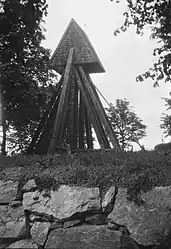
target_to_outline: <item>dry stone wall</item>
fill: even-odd
[[[87,188],[72,186],[61,185],[58,190],[44,191],[39,192],[34,179],[28,181],[18,194],[18,183],[10,181],[4,182],[0,180],[0,248],[50,248],[75,249],[79,248],[86,249],[96,248],[113,249],[126,248],[124,249],[155,248],[170,248],[171,200],[171,187],[158,187],[141,196],[143,200],[143,205],[138,206],[134,203],[127,200],[127,193],[126,189],[119,189],[115,186],[111,186],[102,199],[100,196],[99,188]]]

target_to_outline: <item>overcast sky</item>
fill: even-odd
[[[169,84],[161,83],[159,88],[154,88],[152,80],[147,80],[142,83],[136,83],[136,76],[149,68],[156,59],[151,55],[156,44],[156,42],[149,39],[148,34],[141,36],[136,35],[134,28],[116,37],[113,34],[114,30],[122,24],[124,19],[122,14],[125,9],[125,5],[116,4],[108,0],[49,0],[48,16],[46,19],[46,39],[43,44],[45,47],[50,48],[53,52],[56,47],[68,24],[73,17],[87,34],[99,57],[107,73],[93,75],[91,76],[95,85],[96,85],[109,102],[114,103],[117,98],[126,98],[134,107],[134,109],[138,116],[142,119],[144,124],[148,126],[147,133],[147,137],[140,142],[148,149],[152,149],[154,145],[162,142],[162,132],[159,127],[161,114],[165,112],[164,101],[160,98],[169,96],[170,86]],[[169,141],[167,138],[165,141]]]

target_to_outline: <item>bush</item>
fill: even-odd
[[[130,177],[130,180],[129,185],[127,189],[127,195],[128,200],[133,201],[137,204],[142,204],[141,196],[141,192],[147,192],[152,189],[152,188],[154,185],[153,181],[151,181],[151,179],[148,173],[146,172],[144,172],[138,175],[135,174]]]
[[[38,189],[40,192],[44,190],[50,191],[51,190],[57,190],[59,187],[59,185],[55,178],[52,177],[45,174],[41,174],[43,175],[37,176],[35,177],[35,181],[38,187]]]

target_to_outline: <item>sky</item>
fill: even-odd
[[[105,69],[106,73],[95,74],[91,74],[93,82],[96,86],[110,103],[115,103],[115,99],[121,99],[126,98],[134,108],[134,110],[139,117],[147,127],[147,137],[144,138],[139,142],[144,145],[146,149],[153,149],[155,145],[162,142],[162,131],[160,128],[160,120],[162,113],[166,113],[165,101],[161,99],[164,97],[169,97],[169,93],[171,90],[170,84],[160,83],[160,87],[154,88],[152,80],[147,80],[141,83],[136,83],[136,76],[146,71],[156,60],[153,54],[153,49],[157,46],[156,41],[149,39],[149,34],[147,33],[143,36],[136,35],[135,28],[133,27],[126,32],[122,33],[116,37],[113,34],[115,29],[116,29],[122,25],[124,20],[123,14],[126,9],[125,0],[121,0],[122,4],[117,4],[108,0],[48,0],[48,15],[45,20],[45,24],[43,25],[46,29],[45,35],[46,39],[43,43],[44,47],[51,49],[52,54],[57,46],[68,24],[73,17],[77,23],[78,23],[88,36],[93,46]],[[166,142],[170,142],[169,137],[163,141]],[[102,100],[104,107],[107,107],[104,101]],[[134,149],[138,149],[135,143]]]
[[[51,49],[53,53],[59,42],[68,24],[73,17],[76,21],[87,34],[99,57],[105,69],[106,73],[94,74],[91,75],[94,83],[109,102],[114,103],[117,98],[121,99],[126,98],[134,108],[134,110],[139,117],[147,127],[147,137],[143,138],[140,142],[144,145],[146,149],[153,149],[155,145],[162,142],[162,137],[164,138],[164,142],[170,142],[169,138],[165,139],[162,135],[162,131],[160,128],[160,120],[162,113],[166,113],[165,101],[161,99],[164,97],[169,97],[169,93],[171,89],[168,83],[161,83],[159,87],[155,88],[154,89],[152,80],[147,80],[141,83],[136,83],[136,76],[141,73],[145,72],[157,59],[153,56],[153,49],[157,46],[156,41],[150,40],[148,32],[143,36],[138,36],[135,31],[134,27],[123,33],[118,36],[114,36],[113,33],[115,29],[122,25],[124,20],[123,13],[126,9],[125,4],[117,4],[108,0],[57,0],[48,0],[48,16],[46,17],[45,32],[46,39],[43,44],[46,47]],[[106,104],[102,101],[105,108]],[[135,144],[135,149],[137,148]]]

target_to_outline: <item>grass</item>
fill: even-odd
[[[62,184],[66,184],[72,186],[99,187],[102,195],[111,185],[116,185],[119,187],[127,187],[128,199],[136,201],[139,197],[141,191],[145,192],[156,186],[162,186],[171,185],[171,153],[159,153],[155,151],[126,152],[117,154],[113,152],[106,152],[103,154],[99,151],[97,152],[88,152],[76,154],[73,154],[71,158],[66,155],[43,156],[39,155],[29,156],[20,155],[12,157],[0,157],[0,180],[12,180],[19,181],[19,189],[30,179],[34,178],[40,191],[44,189],[48,190],[53,189],[57,189]]]

